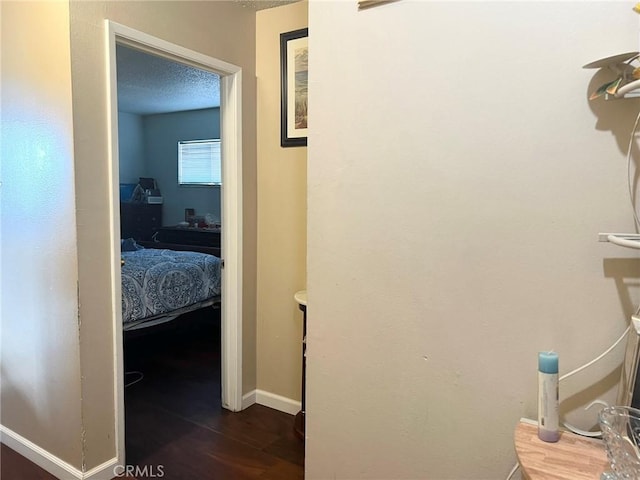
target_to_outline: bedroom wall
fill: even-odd
[[[145,166],[144,155],[145,151],[144,142],[143,117],[139,115],[125,112],[118,112],[118,144],[119,150],[118,154],[119,158],[119,182],[137,184],[140,176],[145,176]]]
[[[623,331],[638,302],[639,252],[596,241],[598,232],[634,231],[627,190],[626,149],[640,101],[587,101],[588,93],[605,80],[580,66],[602,57],[638,49],[639,16],[631,10],[635,2],[394,2],[358,12],[355,2],[330,1],[309,3],[309,114],[312,121],[308,153],[308,298],[306,479],[367,479],[380,478],[504,479],[514,463],[513,430],[520,417],[536,418],[537,351],[551,349],[559,351],[561,375],[601,354]],[[596,412],[581,411],[595,397],[614,402],[623,346],[597,364],[561,384],[561,411],[564,418],[585,429],[594,426]]]
[[[16,449],[15,441],[29,441],[50,452],[69,465],[80,467],[82,458],[77,285],[72,108],[69,38],[69,4],[64,2],[4,2],[0,3],[1,87],[0,108],[2,112],[1,141],[0,237],[1,281],[0,410],[2,441]]]
[[[166,1],[136,2],[70,1],[71,27],[70,32],[75,144],[78,229],[79,283],[81,331],[81,363],[83,374],[83,419],[85,427],[85,465],[89,469],[115,456],[114,432],[113,389],[112,313],[110,280],[111,272],[109,219],[110,215],[107,147],[106,83],[103,20],[106,18],[182,46],[243,67],[243,206],[244,214],[243,275],[245,292],[243,310],[243,386],[246,392],[255,389],[255,287],[256,191],[255,58],[255,12],[231,1],[200,2]]]
[[[144,129],[145,163],[148,176],[155,178],[164,197],[163,214],[163,225],[174,225],[184,220],[184,208],[194,208],[197,215],[213,214],[220,220],[220,186],[179,186],[177,182],[177,141],[220,138],[220,108],[143,116]]]
[[[280,34],[307,26],[307,1],[260,11],[256,14],[256,67],[258,95],[257,121],[258,125],[258,170],[258,256],[257,279],[257,374],[259,390],[284,397],[289,400],[300,401],[301,387],[301,362],[302,315],[293,298],[294,293],[306,287],[306,147],[284,148],[280,147]]]

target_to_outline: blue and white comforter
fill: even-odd
[[[129,323],[175,311],[219,296],[221,291],[221,259],[212,255],[196,252],[153,249],[143,249],[121,253],[124,264],[121,268],[122,286],[122,306],[123,322],[125,326]]]

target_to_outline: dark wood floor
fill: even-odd
[[[56,480],[56,478],[41,468],[20,455],[2,443],[0,453],[0,479],[7,480]]]
[[[125,389],[127,464],[149,468],[163,466],[165,478],[178,480],[235,479],[303,479],[304,444],[294,436],[292,416],[257,404],[242,412],[232,413],[220,407],[220,325],[219,310],[208,309],[190,314],[167,325],[166,329],[135,338],[125,337],[125,371],[143,371],[145,379]]]
[[[220,407],[220,332],[219,313],[209,309],[191,314],[163,328],[125,337],[125,370],[144,372],[144,380],[125,388],[127,464],[141,472],[170,480],[235,480],[250,479],[273,480],[303,480],[304,445],[293,433],[293,416],[257,404],[241,412],[232,413]],[[1,463],[1,479],[21,480],[53,480],[50,475],[3,445]],[[127,375],[127,380],[134,380],[136,375]],[[140,472],[136,478],[146,478]]]

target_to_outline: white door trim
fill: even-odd
[[[109,148],[108,154],[111,189],[111,262],[114,345],[115,395],[114,402],[116,421],[116,449],[119,462],[125,462],[124,433],[124,388],[120,264],[120,237],[118,132],[117,82],[116,61],[116,42],[125,44],[221,75],[221,93],[222,197],[222,249],[224,260],[222,287],[221,348],[222,369],[221,376],[222,406],[232,411],[242,410],[242,305],[243,301],[242,262],[242,115],[242,69],[237,66],[182,47],[105,19],[105,31],[106,41]]]

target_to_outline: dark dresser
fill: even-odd
[[[150,241],[157,230],[161,227],[162,221],[162,204],[151,204],[141,203],[121,202],[120,207],[121,239],[132,238],[138,242],[143,241]]]
[[[157,229],[157,233],[151,242],[143,242],[141,245],[152,248],[163,248],[175,250],[183,250],[196,251],[221,257],[221,237],[219,229],[188,227],[169,227],[165,226]]]

